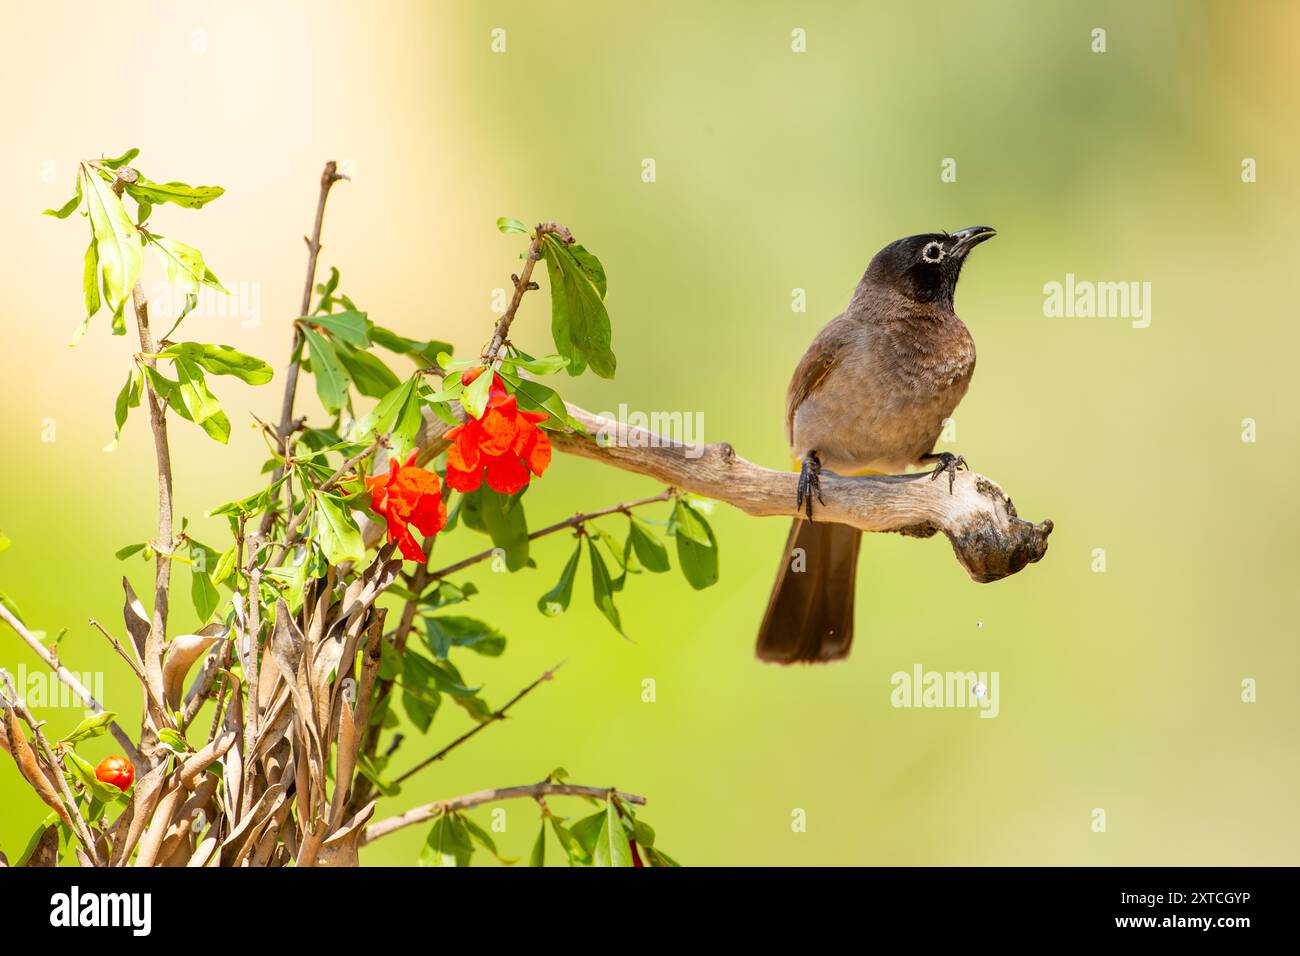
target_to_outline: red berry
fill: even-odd
[[[113,755],[104,759],[96,769],[95,776],[101,782],[112,785],[123,791],[130,788],[134,779],[134,768],[128,759],[121,755]]]

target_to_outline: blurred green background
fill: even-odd
[[[1010,491],[1023,517],[1057,523],[1046,559],[1003,583],[971,584],[943,541],[870,535],[861,551],[856,647],[846,664],[802,670],[759,665],[751,650],[788,524],[714,508],[723,572],[716,588],[696,594],[679,575],[635,579],[618,601],[633,644],[617,638],[592,605],[585,566],[570,613],[550,621],[534,609],[572,547],[558,535],[534,547],[539,570],[469,575],[482,591],[469,608],[510,636],[504,657],[458,659],[494,705],[563,657],[568,665],[501,723],[417,778],[376,815],[486,787],[534,782],[561,764],[575,781],[642,792],[661,846],[686,864],[1296,864],[1300,858],[1297,672],[1296,347],[1296,79],[1300,10],[1293,3],[934,3],[823,4],[139,4],[124,18],[85,3],[73,29],[63,4],[10,10],[0,80],[19,94],[7,108],[0,210],[7,233],[0,402],[5,467],[0,582],[36,629],[69,629],[60,651],[72,669],[103,671],[108,706],[136,715],[139,696],[126,669],[85,622],[92,615],[121,631],[118,548],[154,533],[153,460],[143,416],[132,418],[117,453],[102,452],[133,344],[110,336],[102,316],[76,350],[65,347],[79,319],[84,223],[39,216],[70,195],[76,159],[141,147],[139,167],[154,179],[223,184],[228,194],[202,212],[159,208],[156,228],[200,247],[223,282],[257,288],[261,320],[187,319],[188,336],[252,351],[276,365],[277,381],[262,389],[217,382],[236,427],[227,449],[182,422],[173,428],[178,510],[225,547],[208,507],[257,489],[263,451],[247,412],[274,417],[322,161],[336,157],[355,175],[330,198],[321,266],[339,265],[345,290],[382,325],[477,351],[490,332],[492,289],[506,286],[522,244],[495,231],[496,216],[563,220],[606,264],[619,378],[568,382],[565,396],[589,408],[704,412],[705,435],[762,464],[783,467],[782,400],[790,371],[819,326],[842,309],[873,252],[899,235],[990,222],[1001,233],[969,262],[956,299],[980,358],[951,446]],[[659,490],[651,481],[560,455],[526,500],[532,526]],[[1000,672],[1000,714],[890,707],[891,673],[924,669]],[[1066,277],[1152,283],[1152,323],[1043,317],[1043,285]],[[15,856],[45,810],[8,761],[0,762],[0,848]],[[428,738],[408,737],[393,764],[401,770],[470,726],[461,711],[444,706]],[[546,292],[525,299],[515,338],[530,351],[549,351]],[[362,852],[369,864],[413,864],[425,832],[412,827]],[[529,852],[537,810],[515,801],[499,843],[510,856]],[[8,630],[0,631],[0,665],[38,671],[37,659]],[[461,530],[436,547],[448,561],[483,548],[485,539]],[[46,709],[53,732],[69,729],[79,711]],[[142,594],[152,573],[135,559],[124,566]],[[174,625],[194,623],[180,587]],[[793,289],[807,290],[807,313],[791,312]],[[957,182],[940,181],[943,159],[957,160]],[[1106,810],[1107,833],[1091,832],[1093,808]],[[1258,182],[1241,181],[1246,157],[1258,161]],[[1245,678],[1257,681],[1258,702],[1241,702]],[[1091,52],[1095,27],[1106,29],[1106,53]],[[492,53],[492,29],[505,29],[506,52]],[[806,30],[806,53],[792,52],[792,30]],[[1242,442],[1245,418],[1257,421],[1258,441]],[[807,832],[791,830],[794,809],[807,811]],[[307,385],[301,407],[320,413]]]

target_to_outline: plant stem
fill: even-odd
[[[481,356],[481,364],[488,367],[494,362],[505,343],[510,328],[514,320],[525,292],[539,288],[531,279],[536,262],[542,258],[541,247],[545,234],[555,234],[566,244],[572,244],[574,240],[568,228],[556,222],[544,222],[537,226],[527,254],[526,261],[520,275],[511,277],[515,287],[512,299],[506,311],[497,322],[493,335]]]
[[[361,842],[363,846],[381,837],[411,825],[426,821],[445,812],[461,811],[488,803],[521,798],[541,800],[548,796],[580,796],[600,799],[614,796],[627,803],[646,805],[646,797],[607,788],[544,781],[537,784],[491,789],[427,804],[369,826],[364,833]]]
[[[320,179],[320,189],[312,236],[304,237],[308,248],[308,260],[302,301],[298,316],[307,316],[310,309],[318,258],[321,247],[320,241],[327,198],[332,185],[337,181],[348,177],[338,173],[336,161],[331,160],[326,163]],[[303,341],[302,333],[298,325],[294,323],[290,360],[285,373],[285,381],[277,439],[281,456],[286,457],[290,437],[294,428],[293,414]],[[268,510],[263,516],[259,531],[263,536],[267,534],[273,520],[273,510]],[[279,480],[283,473],[283,466],[277,466],[272,477],[272,483]]]

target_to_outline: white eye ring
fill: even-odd
[[[936,263],[942,260],[944,256],[944,252],[941,244],[936,241],[932,241],[925,246],[922,250],[922,256],[923,260],[929,263]]]

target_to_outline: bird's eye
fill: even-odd
[[[922,257],[926,262],[933,263],[939,262],[943,257],[943,250],[941,245],[937,242],[930,242],[922,249]]]

